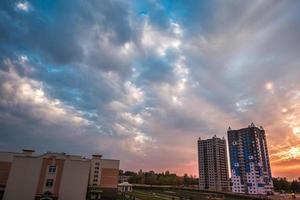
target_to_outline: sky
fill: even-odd
[[[266,131],[273,176],[296,178],[300,175],[300,1],[262,0],[245,1],[241,0],[209,0],[205,1],[189,0],[161,0],[130,1],[113,0],[97,1],[69,0],[59,1],[47,0],[28,1],[3,0],[0,4],[0,150],[19,151],[23,148],[32,148],[39,152],[52,151],[83,155],[99,153],[105,158],[121,159],[121,168],[125,170],[154,170],[160,172],[168,170],[181,174],[186,173],[198,176],[197,151],[197,138],[207,139],[215,135],[226,138],[228,126],[235,130],[246,127],[252,122],[258,126],[263,126]]]

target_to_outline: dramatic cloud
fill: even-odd
[[[80,154],[91,154],[97,151],[105,156],[120,159],[122,168],[136,170],[140,169],[164,171],[168,169],[180,173],[197,174],[197,151],[196,142],[198,137],[206,138],[214,136],[224,137],[229,126],[235,129],[245,127],[252,122],[266,129],[272,167],[274,176],[296,177],[300,169],[300,84],[299,80],[300,68],[299,44],[300,34],[299,14],[300,2],[296,1],[199,1],[124,1],[120,0],[94,1],[13,1],[2,1],[0,8],[0,147],[4,150],[18,150],[24,147],[35,148],[39,151],[61,151]]]

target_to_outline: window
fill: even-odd
[[[55,173],[56,171],[56,166],[50,165],[48,171],[50,173]]]
[[[93,179],[93,182],[97,182],[99,180],[97,179]]]
[[[50,189],[53,185],[53,179],[47,179],[46,183],[46,187],[50,187]]]
[[[94,178],[98,178],[98,175],[94,175]]]
[[[101,164],[98,162],[96,162],[95,165],[99,166]]]
[[[98,171],[94,171],[95,174],[98,174],[100,172]]]
[[[95,167],[96,170],[99,170],[99,167]]]

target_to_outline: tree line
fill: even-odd
[[[273,180],[274,190],[280,192],[295,192],[300,193],[300,176],[297,180],[289,181],[285,178],[277,177],[279,178],[273,178]]]
[[[198,184],[198,180],[195,176],[184,174],[184,176],[179,176],[174,173],[169,172],[169,171],[158,173],[157,173],[153,171],[144,172],[140,169],[139,172],[125,171],[124,173],[121,169],[119,175],[128,176],[129,176],[129,178],[128,182],[130,183],[137,184],[158,185],[166,185],[187,186],[196,185]]]
[[[183,175],[185,176],[179,176],[175,174],[177,173],[172,173],[168,171],[159,173],[157,173],[153,171],[143,172],[144,171],[140,170],[137,172],[120,170],[119,175],[128,176],[129,178],[128,182],[131,183],[136,184],[159,185],[166,185],[183,186],[187,186],[198,185],[198,180],[199,179],[194,176],[186,174]],[[289,181],[285,178],[277,177],[278,178],[273,178],[273,180],[274,190],[280,192],[295,192],[300,193],[300,176],[297,180]]]

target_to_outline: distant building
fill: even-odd
[[[252,123],[249,127],[236,130],[232,130],[229,126],[228,133],[228,138],[230,157],[232,181],[232,191],[236,193],[255,194],[266,194],[273,193],[273,185],[270,165],[266,137],[265,132],[262,127],[258,128]]]
[[[121,192],[127,193],[128,192],[132,192],[132,184],[131,184],[127,182],[123,182],[119,184],[118,185],[118,191]]]
[[[95,186],[102,189],[98,197],[106,195],[106,191],[109,190],[108,196],[111,196],[112,190],[116,194],[117,189],[118,173],[116,175],[115,171],[118,171],[119,165],[119,160],[107,160],[100,157],[89,159],[81,156],[69,155],[62,153],[54,153],[50,152],[40,155],[34,155],[34,150],[23,150],[23,153],[5,152],[0,152],[0,181],[2,193],[4,192],[3,200],[17,200],[21,199],[28,200],[40,200],[44,199],[51,200],[85,200],[87,196],[91,196],[89,188]],[[95,163],[99,163],[99,171],[94,168]],[[97,178],[97,182],[93,183]]]
[[[198,144],[198,154],[199,176],[199,189],[211,190],[218,191],[229,191],[229,179],[228,172],[227,155],[226,142],[224,138],[219,138],[215,136],[210,139],[202,140],[199,137]]]
[[[119,175],[119,183],[128,182],[129,182],[130,176],[123,175]]]

